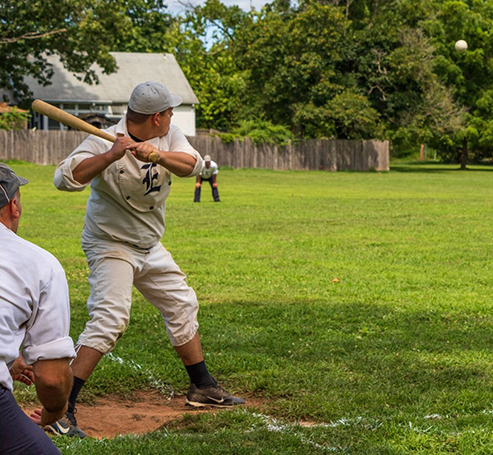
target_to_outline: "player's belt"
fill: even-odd
[[[152,247],[141,247],[135,244],[126,241],[123,243],[125,243],[137,249],[145,251],[149,251]]]

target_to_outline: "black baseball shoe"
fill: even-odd
[[[51,424],[44,427],[44,431],[50,432],[58,436],[66,436],[84,438],[87,436],[78,426],[74,413],[69,412],[67,411],[63,417],[57,421]]]
[[[208,406],[225,408],[226,407],[231,407],[237,405],[241,405],[246,404],[244,400],[238,397],[233,396],[224,389],[216,384],[205,388],[197,388],[195,384],[191,384],[186,397],[186,404],[195,407],[208,407]]]

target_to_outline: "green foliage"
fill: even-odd
[[[493,0],[393,0],[303,1],[275,0],[258,10],[242,11],[238,6],[228,7],[219,0],[208,0],[203,6],[191,7],[182,17],[174,18],[167,15],[164,0],[53,0],[33,3],[23,0],[3,2],[0,6],[0,57],[4,63],[0,69],[0,88],[13,88],[19,94],[26,95],[23,76],[30,75],[45,83],[50,79],[50,70],[43,57],[45,51],[59,54],[68,69],[81,73],[88,83],[96,79],[89,66],[95,61],[109,73],[117,68],[107,51],[170,52],[174,53],[201,103],[196,107],[198,127],[225,131],[234,135],[244,124],[259,118],[293,132],[297,137],[370,138],[389,139],[399,147],[418,146],[424,142],[437,150],[443,159],[457,160],[466,141],[471,160],[491,159],[493,147]],[[470,47],[465,53],[458,53],[453,46],[458,39],[465,39]],[[258,140],[264,141],[273,131],[255,133]]]
[[[237,140],[242,140],[247,137],[257,144],[275,144],[281,146],[287,145],[293,142],[294,138],[293,134],[285,126],[279,125],[275,125],[268,121],[260,119],[241,121],[238,127],[232,128],[232,133],[218,133],[217,136],[221,138],[224,143],[231,143]]]
[[[238,136],[237,134],[231,133],[219,133],[218,132],[217,137],[220,137],[223,143],[227,144],[231,144],[235,142],[235,140],[240,140],[240,142],[243,138]]]
[[[236,7],[228,8],[216,0],[209,0],[204,6],[191,9],[181,25],[174,30],[181,43],[175,50],[201,101],[198,111],[199,126],[231,131],[243,120],[262,118],[283,126],[303,137],[368,138],[391,139],[398,147],[426,143],[438,150],[441,156],[456,159],[462,148],[463,136],[468,138],[471,158],[479,160],[492,155],[493,146],[489,124],[492,119],[493,47],[493,0],[477,1],[455,1],[420,0],[377,2],[370,0],[356,0],[349,2],[319,2],[304,0],[295,5],[283,0],[277,0],[257,11],[244,13]],[[454,50],[454,42],[466,38],[470,49],[461,55]]]
[[[227,8],[217,0],[209,0],[203,7],[199,6],[184,15],[180,22],[175,22],[168,32],[164,41],[166,51],[174,53],[199,100],[200,104],[196,106],[197,124],[199,128],[213,128],[221,130],[227,130],[237,123],[245,89],[244,74],[238,67],[235,57],[229,50],[227,43],[223,40],[222,36],[228,36],[249,16],[236,6]]]
[[[344,54],[347,24],[339,9],[329,4],[322,4],[318,2],[305,2],[298,11],[290,9],[282,13],[276,9],[276,4],[272,7],[267,7],[255,16],[255,20],[250,23],[248,29],[239,31],[233,44],[232,49],[241,68],[248,72],[247,95],[252,112],[257,112],[274,123],[283,124],[292,128],[299,134],[304,135],[303,110],[311,107],[320,108],[344,89],[343,74],[336,72],[337,64],[343,60]]]
[[[166,34],[171,27],[177,22],[172,16],[167,13],[167,2],[163,0],[119,0],[110,2],[111,8],[116,9],[116,13],[126,19],[124,24],[121,19],[114,18],[114,28],[120,21],[121,25],[118,28],[113,38],[114,42],[111,46],[111,51],[126,52],[163,52],[163,47],[166,40]]]
[[[45,54],[58,54],[67,70],[76,73],[87,83],[97,82],[97,78],[90,66],[95,62],[108,73],[116,71],[116,64],[109,51],[128,49],[131,45],[133,51],[143,51],[158,47],[169,19],[164,10],[164,2],[159,0],[53,0],[43,1],[7,0],[0,2],[0,58],[2,62],[0,69],[0,89],[12,90],[20,100],[29,96],[29,90],[24,80],[25,76],[31,76],[43,84],[48,84],[53,72],[45,58]]]
[[[290,130],[284,126],[280,125],[274,125],[269,121],[258,119],[254,119],[256,120],[242,121],[238,127],[233,130],[233,134],[234,134],[240,137],[249,137],[254,142],[258,144],[276,144],[281,146],[290,144],[293,140],[293,136]]]
[[[30,116],[31,115],[27,112],[19,110],[17,107],[13,107],[9,112],[0,113],[0,129],[9,130],[18,130],[24,128]]]
[[[318,107],[311,103],[301,107],[296,111],[295,120],[296,124],[304,125],[304,134],[308,137],[318,137],[348,139],[364,139],[377,138],[381,136],[382,132],[378,122],[379,118],[379,114],[371,105],[368,99],[364,96],[358,94],[351,90],[346,90],[335,96],[323,106]]]

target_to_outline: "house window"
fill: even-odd
[[[90,103],[62,103],[58,104],[53,104],[56,106],[75,116],[86,113],[91,113],[93,112],[105,115],[109,112],[109,106],[104,104]],[[70,128],[60,123],[45,116],[42,116],[34,112],[30,122],[30,127],[45,130],[69,130]]]
[[[110,106],[109,107],[109,114],[121,118],[126,112],[127,108],[127,104],[114,104]]]
[[[48,118],[48,130],[58,130],[62,129],[61,126],[61,124],[57,121],[50,118]]]
[[[43,130],[44,129],[43,124],[43,120],[46,118],[47,120],[47,117],[45,117],[40,114],[36,112],[32,112],[32,114],[29,120],[29,126],[27,126],[31,129],[39,130]]]

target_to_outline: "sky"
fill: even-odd
[[[227,6],[232,6],[237,5],[245,11],[250,11],[251,7],[252,7],[258,10],[264,5],[271,2],[273,0],[221,0],[222,3]],[[176,0],[168,0],[168,12],[174,15],[180,14],[182,12],[186,9]],[[200,5],[205,3],[205,0],[185,0],[185,3],[189,2],[195,5]]]

